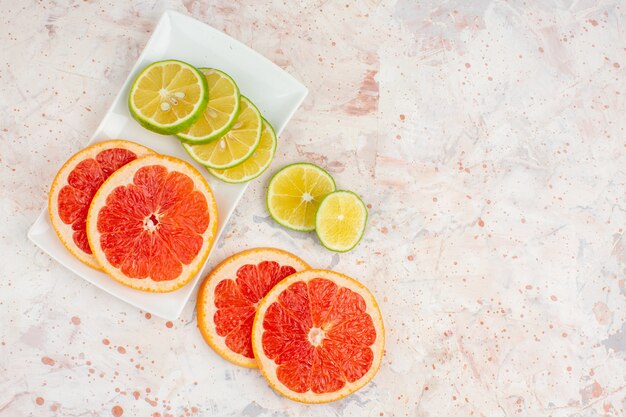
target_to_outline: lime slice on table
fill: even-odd
[[[135,80],[131,88],[129,96],[129,108],[131,115],[144,127],[159,134],[173,134],[181,131],[192,125],[202,114],[208,102],[208,87],[204,75],[191,65],[181,61],[173,60],[154,62],[144,69]]]
[[[263,118],[262,123],[261,138],[258,146],[252,155],[242,163],[232,168],[221,170],[209,168],[209,172],[220,180],[231,183],[241,183],[249,181],[261,175],[267,168],[270,164],[274,156],[277,143],[276,135],[271,125]]]
[[[240,94],[237,85],[233,79],[225,73],[216,69],[206,68],[199,68],[206,78],[209,90],[209,101],[201,117],[192,125],[187,129],[176,134],[176,136],[183,141],[190,143],[205,143],[216,139],[228,132],[235,123],[239,114],[240,108]]]
[[[266,201],[269,212],[273,219],[283,226],[297,231],[313,231],[315,227],[315,216],[319,205],[324,197],[335,190],[335,183],[332,177],[323,169],[313,164],[307,163],[296,163],[284,167],[273,176],[268,186]]]
[[[224,169],[231,168],[241,163],[251,156],[257,147],[260,141],[262,124],[262,118],[260,113],[253,103],[248,100],[245,96],[241,96],[240,113],[235,123],[229,132],[217,140],[204,144],[195,144],[183,143],[183,147],[186,149],[190,156],[198,162],[210,168],[219,169]]]
[[[346,252],[354,248],[362,238],[364,232],[368,214],[366,206],[356,194],[350,191],[338,190],[327,195],[321,202],[317,210],[315,222],[316,232],[321,243],[327,248],[333,251],[340,252]]]

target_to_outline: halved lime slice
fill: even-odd
[[[128,101],[130,113],[141,125],[150,130],[162,134],[173,134],[184,130],[193,124],[202,114],[208,102],[208,89],[205,77],[194,67],[184,62],[175,60],[167,60],[153,63],[148,66],[138,75],[131,88]]]
[[[199,68],[206,78],[209,90],[209,100],[207,106],[202,115],[196,122],[187,129],[175,135],[180,139],[189,143],[207,143],[220,137],[230,130],[235,123],[240,111],[240,95],[239,90],[235,82],[230,76],[223,72],[216,69],[206,68]]]
[[[220,170],[208,168],[209,172],[220,180],[231,183],[241,183],[249,181],[261,175],[267,168],[270,164],[274,156],[276,148],[277,140],[276,135],[271,125],[263,118],[262,123],[261,138],[258,146],[252,155],[242,163],[232,168]]]
[[[262,121],[261,114],[251,101],[244,96],[241,96],[240,113],[235,124],[229,132],[217,140],[204,144],[195,144],[183,143],[184,147],[193,159],[210,168],[219,169],[224,169],[231,168],[243,162],[252,155],[259,144],[261,135]]]
[[[368,214],[366,206],[356,194],[350,191],[338,190],[329,194],[321,201],[316,214],[315,224],[316,232],[321,243],[327,248],[333,251],[340,252],[346,252],[354,248],[362,238],[364,232]]]
[[[267,207],[272,218],[280,224],[291,229],[301,231],[313,231],[315,227],[315,216],[319,205],[324,197],[335,190],[335,184],[333,178],[323,169],[313,164],[307,163],[296,163],[284,167],[273,176],[268,186],[267,195]]]

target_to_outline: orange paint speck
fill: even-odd
[[[540,53],[544,53],[544,48],[540,47],[539,46],[538,50]]]
[[[52,358],[45,356],[41,358],[41,360],[43,364],[50,366],[52,366],[55,364],[55,360],[52,359]]]
[[[484,227],[485,223],[484,222],[481,217],[480,219],[479,217],[478,222],[478,226],[480,227]]]
[[[437,197],[433,197],[432,200],[433,202],[437,202],[438,201]]]
[[[168,328],[172,328],[173,326],[173,322],[169,321],[166,322],[166,327]]]
[[[58,405],[57,404],[53,404],[50,406],[50,410],[54,412],[57,411],[58,407]]]
[[[407,260],[412,261],[414,260],[414,256],[413,255],[409,255],[408,257],[407,255]]]
[[[36,401],[36,404],[40,406],[44,404],[44,398],[40,397],[37,397],[35,401]]]
[[[136,400],[138,400],[140,396],[140,392],[139,391],[135,391],[134,390],[133,395]]]
[[[102,340],[102,343],[105,345],[109,345],[110,343],[110,341],[109,340],[105,338],[105,339]]]
[[[405,120],[405,116],[404,114],[400,114],[399,117],[401,121],[404,121]]]
[[[198,407],[192,406],[191,409],[191,411],[193,414],[198,413],[199,410]]]
[[[120,354],[124,354],[126,353],[126,349],[124,347],[120,346],[118,346],[117,350]]]
[[[589,23],[593,26],[594,26],[594,27],[598,25],[598,22],[597,21],[593,19],[589,19]]]
[[[152,416],[153,417],[161,417],[161,413],[157,412],[154,412]]]
[[[470,65],[472,64],[468,63],[463,64],[465,65],[465,68],[469,68],[472,66]]]
[[[147,319],[151,319],[152,315],[151,317],[151,313],[147,312],[146,314],[145,312],[145,318]]]
[[[594,383],[592,387],[592,392],[591,392],[593,397],[596,398],[600,397],[602,394],[603,390],[600,384],[596,381],[594,381]]]
[[[557,297],[555,295],[551,295],[550,298],[552,301],[557,301]]]
[[[71,319],[71,323],[75,325],[77,325],[81,324],[81,319],[77,316],[73,316]]]
[[[380,229],[381,233],[386,234],[388,233],[388,229],[387,227],[383,227]]]
[[[614,69],[615,68],[620,68],[620,64],[616,62],[613,64]]]
[[[115,417],[120,417],[122,416],[124,411],[122,407],[118,405],[117,405],[112,408],[112,415]]]

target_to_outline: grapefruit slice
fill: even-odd
[[[93,197],[100,186],[109,176],[113,172],[122,166],[140,157],[154,153],[152,150],[132,142],[121,140],[110,140],[93,145],[78,152],[67,161],[57,173],[52,183],[49,195],[48,210],[53,228],[64,246],[78,259],[93,268],[100,269],[88,243],[85,227],[88,209]]]
[[[291,253],[282,250],[270,248],[257,248],[241,252],[225,260],[210,273],[201,286],[197,300],[197,311],[198,327],[206,342],[219,354],[228,361],[241,366],[252,368],[257,366],[252,350],[251,339],[251,332],[257,304],[274,285],[289,275],[310,268],[306,263]]]
[[[293,400],[306,403],[322,403],[338,400],[360,389],[372,379],[381,364],[384,348],[384,331],[382,318],[375,299],[367,289],[355,280],[339,273],[325,270],[307,270],[290,276],[275,286],[259,304],[253,325],[252,336],[252,346],[259,368],[272,387],[283,395]]]
[[[210,187],[202,175],[191,165],[179,159],[163,155],[152,155],[135,160],[116,171],[107,179],[94,196],[87,217],[87,236],[94,255],[104,271],[114,279],[127,286],[144,291],[165,292],[176,290],[189,282],[203,265],[213,244],[217,227],[217,206]]]

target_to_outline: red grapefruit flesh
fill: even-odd
[[[380,366],[384,349],[384,331],[382,318],[374,297],[364,286],[353,279],[335,272],[323,270],[309,270],[294,274],[276,285],[260,303],[253,325],[252,340],[253,350],[260,369],[272,387],[288,398],[305,403],[320,403],[338,400],[360,389],[372,379]]]
[[[89,245],[85,228],[88,209],[94,195],[103,182],[115,171],[124,165],[140,157],[154,153],[150,149],[129,141],[119,140],[112,140],[95,144],[82,150],[69,159],[58,172],[52,184],[49,196],[48,209],[52,225],[60,240],[69,251],[80,260],[93,268],[100,269]]]
[[[184,161],[164,155],[151,155],[136,160],[115,171],[98,190],[92,201],[87,218],[87,237],[96,258],[105,272],[120,283],[139,290],[158,292],[169,292],[177,289],[189,282],[203,265],[213,244],[217,227],[217,208],[211,189],[202,175],[193,167]]]
[[[210,273],[201,286],[197,301],[198,326],[206,342],[220,355],[231,362],[244,367],[256,367],[251,341],[252,326],[257,305],[273,286],[293,273],[309,268],[307,264],[293,254],[282,250],[270,248],[257,248],[241,252],[225,260]]]

